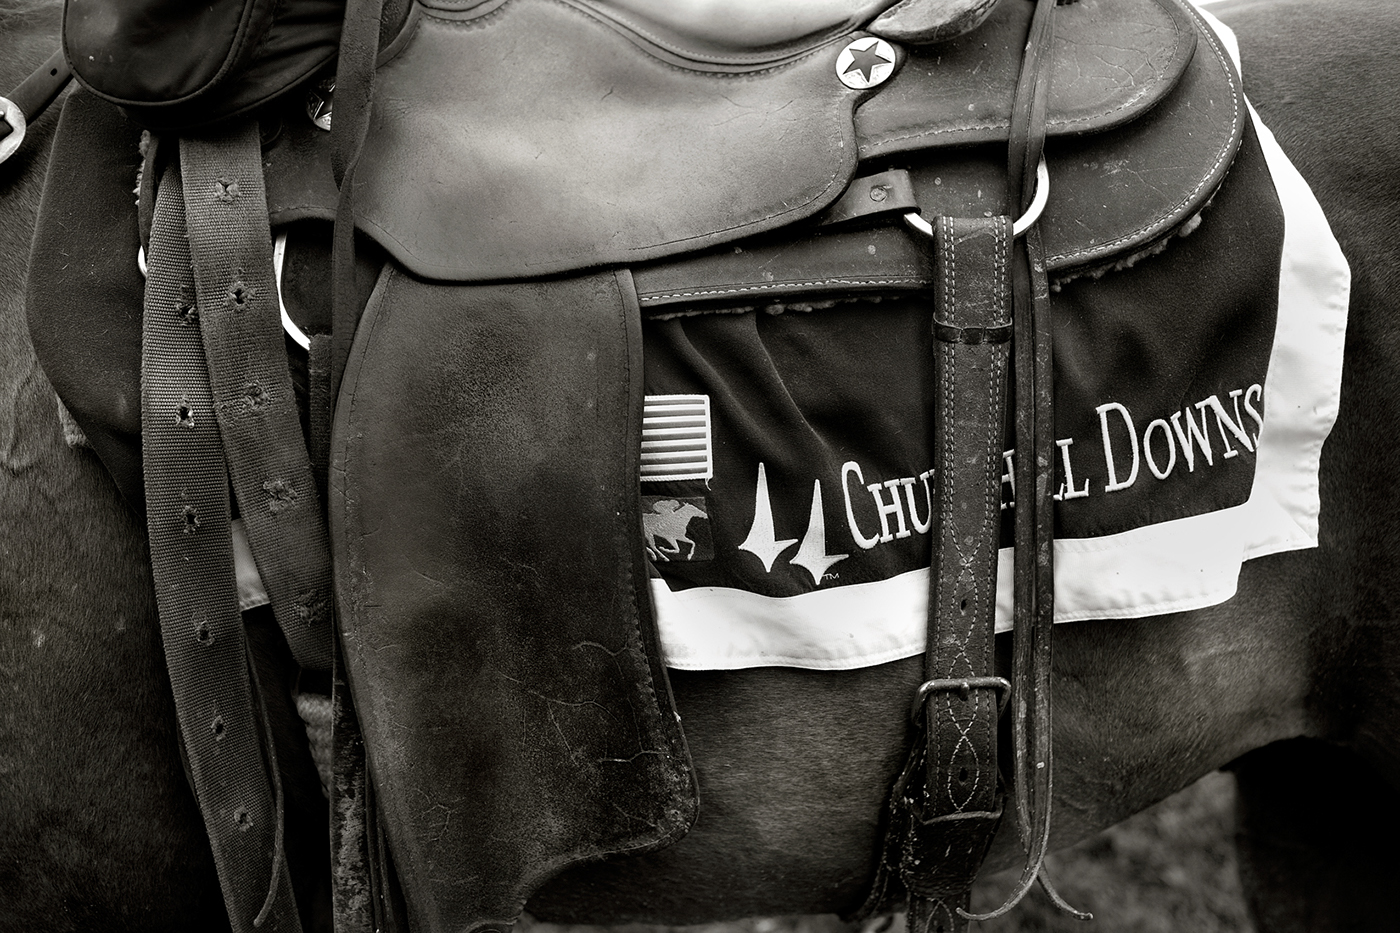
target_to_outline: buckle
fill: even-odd
[[[957,692],[964,701],[969,698],[972,690],[996,689],[998,699],[998,718],[1003,714],[1010,696],[1011,684],[1004,678],[993,676],[935,679],[924,682],[917,690],[910,712],[911,720],[917,724],[918,718],[930,695],[942,692]]]

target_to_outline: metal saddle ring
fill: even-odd
[[[273,252],[273,262],[278,295],[280,315],[284,330],[302,349],[309,349],[310,340],[307,334],[294,322],[286,308],[282,295],[282,276],[285,257],[287,233],[280,233],[275,238]],[[137,264],[143,278],[147,276],[147,262],[143,246],[138,248]]]
[[[1013,223],[1013,235],[1017,237],[1022,236],[1040,217],[1047,203],[1050,184],[1047,164],[1043,154],[1037,166],[1035,195],[1032,202],[1025,213]],[[916,230],[931,237],[935,234],[931,225],[917,210],[905,213],[904,218],[907,224]]]
[[[0,116],[8,125],[10,131],[0,138],[0,162],[4,161],[17,150],[25,137],[27,126],[27,121],[24,113],[20,106],[5,97],[0,97]]]

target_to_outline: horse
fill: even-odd
[[[1217,10],[1241,37],[1247,93],[1322,202],[1354,273],[1340,414],[1322,455],[1319,545],[1246,562],[1234,598],[1217,606],[1149,619],[1077,622],[1055,627],[1055,847],[1066,846],[1142,810],[1217,768],[1228,767],[1238,779],[1240,871],[1260,931],[1378,929],[1392,925],[1387,889],[1400,861],[1385,841],[1400,819],[1393,792],[1400,784],[1400,646],[1394,609],[1400,602],[1400,461],[1392,439],[1400,410],[1400,250],[1400,142],[1397,138],[1400,13],[1362,0],[1239,0]],[[27,151],[0,168],[0,657],[5,672],[0,745],[0,930],[210,930],[226,924],[211,853],[185,775],[162,656],[145,534],[94,456],[66,445],[50,388],[29,344],[20,297],[52,116],[33,126]],[[826,672],[779,668],[670,673],[703,797],[703,814],[687,836],[666,849],[568,869],[543,886],[528,905],[535,917],[560,922],[690,924],[766,914],[846,913],[861,905],[875,866],[881,809],[904,753],[909,698],[922,679],[918,657],[857,670]],[[49,54],[59,27],[54,5],[6,2],[0,9],[0,87],[11,87]],[[998,835],[984,873],[1019,864],[1019,841],[1010,817]],[[998,670],[1010,667],[1010,639],[998,635]]]

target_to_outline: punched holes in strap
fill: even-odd
[[[1005,698],[1005,680],[991,676],[1000,518],[1000,468],[1010,352],[1012,223],[1008,217],[961,219],[941,217],[934,228],[936,277],[934,458],[936,499],[928,645],[925,658],[926,681],[916,699],[927,741],[914,820],[902,848],[900,876],[909,894],[912,933],[964,929],[971,883],[985,856],[1002,815],[996,751],[999,704],[992,691]]]
[[[300,424],[287,365],[262,173],[258,123],[249,120],[219,131],[181,141],[181,165],[204,346],[216,414],[227,455],[231,479],[255,559],[268,590],[277,620],[298,663],[316,670],[330,670],[332,597],[329,539]]]
[[[274,921],[268,929],[299,929],[285,864],[277,859],[280,833],[276,799],[262,751],[258,706],[250,676],[247,647],[238,606],[232,548],[227,470],[205,363],[186,226],[185,207],[178,168],[170,166],[159,189],[152,234],[151,267],[143,308],[142,383],[142,434],[148,533],[163,644],[181,736],[197,801],[211,845],[228,913],[236,929],[249,929],[260,916]]]

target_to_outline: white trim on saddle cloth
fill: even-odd
[[[1321,449],[1337,414],[1351,271],[1310,188],[1282,152],[1270,131],[1252,114],[1284,212],[1285,225],[1276,334],[1265,385],[1265,417],[1258,444],[1255,477],[1249,501],[1237,507],[1103,537],[1056,540],[1056,622],[1145,617],[1217,605],[1235,595],[1241,564],[1254,557],[1317,546],[1318,472]],[[667,665],[689,670],[784,666],[821,670],[854,669],[923,653],[926,630],[928,571],[924,568],[884,580],[774,598],[732,588],[697,587],[673,593],[661,579],[650,580]],[[1000,552],[997,630],[1010,629],[1011,550]],[[1207,13],[1210,22],[1239,63],[1234,34]]]

